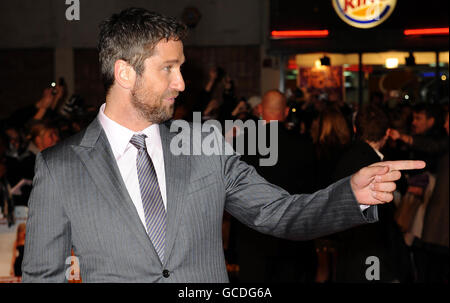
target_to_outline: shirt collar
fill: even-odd
[[[147,137],[146,141],[149,140],[156,140],[160,141],[159,126],[158,124],[153,124],[143,130],[139,132],[135,132],[125,127],[114,121],[108,117],[104,114],[105,102],[100,108],[98,116],[99,121],[103,128],[109,141],[114,155],[116,159],[124,154],[128,145],[131,139],[134,134],[145,134]]]
[[[376,150],[375,151],[382,161],[384,158],[384,156],[380,151]]]
[[[375,152],[380,158],[380,160],[383,160],[384,159],[384,155],[378,150],[374,148],[371,146],[372,148]]]

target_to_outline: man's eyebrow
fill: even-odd
[[[182,61],[178,59],[167,60],[162,63],[165,64],[174,64],[182,62],[180,63],[183,64],[185,62],[184,57]]]

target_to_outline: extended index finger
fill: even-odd
[[[427,164],[423,161],[417,160],[401,160],[397,161],[386,161],[373,164],[374,165],[384,166],[388,166],[390,169],[390,171],[395,170],[408,170],[423,169],[426,165]]]

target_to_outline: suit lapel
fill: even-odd
[[[117,210],[119,214],[123,217],[123,221],[137,238],[146,251],[151,251],[159,261],[159,258],[153,246],[139,217],[135,207],[128,193],[113,155],[110,144],[97,118],[88,127],[79,146],[72,146],[74,150],[84,164],[93,181],[111,207]]]
[[[168,223],[167,221],[165,252],[164,264],[166,264],[171,254],[178,231],[180,224],[183,202],[183,198],[186,193],[186,185],[189,179],[190,165],[190,161],[189,156],[185,155],[174,156],[170,150],[170,145],[171,139],[178,133],[170,133],[170,122],[159,125],[161,139],[163,151],[166,181],[167,203],[167,213]]]

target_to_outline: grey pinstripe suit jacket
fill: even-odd
[[[352,226],[377,221],[376,207],[370,207],[363,215],[352,193],[349,178],[343,179],[325,189],[310,195],[290,195],[282,189],[269,183],[257,174],[253,168],[240,161],[238,155],[192,156],[183,155],[175,156],[169,150],[170,141],[177,133],[170,132],[170,121],[160,125],[166,175],[168,216],[164,265],[160,260],[140,220],[122,179],[106,136],[97,118],[85,130],[38,155],[36,162],[36,172],[29,204],[29,212],[23,268],[23,282],[66,282],[66,259],[70,254],[72,246],[79,259],[83,282],[228,282],[222,243],[222,218],[224,209],[244,223],[262,232],[290,239],[305,240],[340,231]],[[167,279],[161,274],[165,268],[171,273]]]

